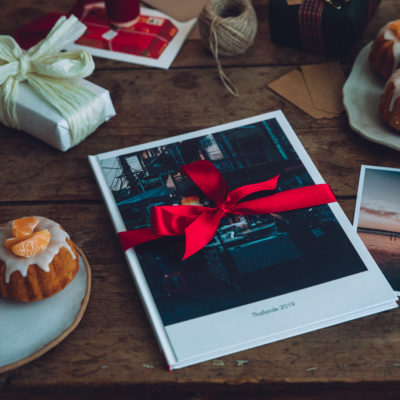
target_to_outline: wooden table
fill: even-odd
[[[187,41],[170,69],[166,71],[96,58],[96,70],[89,80],[110,90],[117,115],[76,148],[62,153],[22,132],[0,126],[0,222],[26,215],[44,215],[61,223],[86,254],[91,264],[93,276],[91,297],[85,316],[76,330],[58,346],[34,362],[0,376],[0,399],[8,399],[84,399],[90,394],[96,399],[154,398],[171,399],[322,399],[399,399],[400,392],[400,311],[396,310],[379,314],[172,372],[167,371],[141,304],[87,160],[87,156],[232,121],[277,109],[282,109],[350,219],[352,219],[361,164],[400,167],[399,152],[366,141],[350,129],[345,113],[338,118],[315,120],[268,89],[268,83],[301,64],[325,62],[331,59],[270,44],[267,17],[267,1],[257,0],[255,4],[259,22],[259,30],[254,46],[244,55],[223,60],[224,69],[237,86],[241,97],[233,97],[221,86],[213,59],[198,41]],[[47,12],[56,10],[52,0],[0,0],[0,33],[11,34],[18,27]],[[352,54],[341,61],[347,74],[359,49],[373,38],[384,23],[400,15],[399,0],[382,0],[381,5]],[[73,1],[57,1],[58,11],[66,11]]]

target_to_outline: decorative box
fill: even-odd
[[[346,55],[357,40],[359,40],[366,25],[380,3],[380,0],[269,0],[269,20],[271,41],[280,45],[304,49],[310,52],[340,57]]]
[[[108,91],[84,79],[94,71],[94,64],[91,55],[82,51],[63,51],[84,33],[87,27],[72,15],[68,18],[62,16],[54,23],[44,39],[24,52],[11,36],[0,35],[0,64],[2,64],[1,89],[1,104],[0,121],[6,126],[25,131],[60,150],[65,151],[78,144],[97,129],[101,124],[116,114]]]

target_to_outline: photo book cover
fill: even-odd
[[[200,251],[183,261],[185,237],[166,237],[134,248],[163,324],[167,326],[314,286],[366,271],[366,266],[328,205],[321,205],[282,213],[244,216],[228,214],[222,220],[212,241]],[[183,165],[199,160],[209,160],[218,168],[231,190],[241,186],[263,181],[279,175],[277,192],[315,184],[275,117],[193,138],[100,159],[99,163],[106,183],[111,192],[127,230],[150,227],[150,207],[158,205],[196,205],[211,206],[210,202],[192,181],[179,171]]]

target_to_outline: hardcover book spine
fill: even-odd
[[[125,252],[125,257],[146,313],[156,337],[160,348],[164,354],[167,364],[169,370],[173,369],[178,362],[177,358],[173,350],[169,339],[155,304],[149,288],[147,284],[139,262],[133,249],[131,249]],[[97,156],[89,156],[89,161],[96,180],[101,190],[102,195],[113,224],[115,231],[118,232],[126,230],[125,226],[119,214],[113,197],[105,181]]]

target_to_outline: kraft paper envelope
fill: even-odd
[[[144,0],[145,3],[153,7],[175,19],[179,21],[184,22],[194,18],[198,17],[208,0]],[[189,37],[189,39],[200,39],[200,32],[198,28],[198,24],[196,24],[192,32]]]
[[[144,2],[153,7],[165,13],[175,19],[182,22],[198,17],[208,0],[144,0]]]
[[[269,84],[268,87],[314,118],[316,119],[327,118],[333,118],[341,114],[343,110],[342,99],[342,88],[345,81],[345,77],[340,63],[325,63],[327,64],[306,65],[300,67],[300,70],[293,70],[274,81]]]
[[[337,62],[332,62],[330,63],[308,65],[304,65],[300,67],[307,87],[308,89],[313,103],[316,108],[327,113],[340,114],[343,110],[342,93],[342,89],[345,82],[345,78],[341,64]]]

